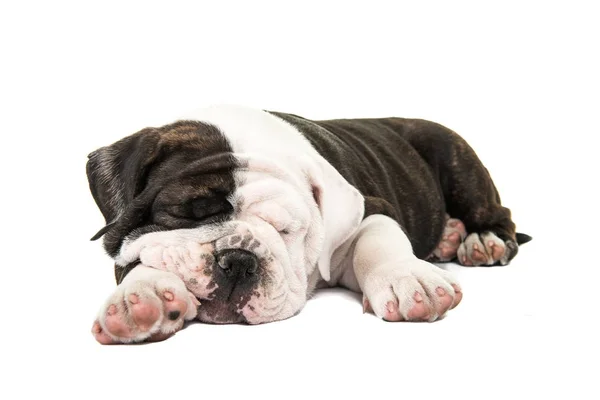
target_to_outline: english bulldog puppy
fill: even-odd
[[[143,130],[91,153],[86,167],[91,192],[107,223],[92,239],[103,237],[105,251],[115,260],[116,290],[103,304],[91,329],[97,341],[105,344],[163,340],[182,328],[184,321],[195,319],[209,323],[240,323],[257,324],[286,319],[298,314],[315,288],[341,286],[363,294],[363,307],[386,321],[436,321],[460,303],[463,293],[454,276],[429,262],[455,261],[466,266],[506,265],[517,254],[518,246],[531,238],[516,232],[509,208],[503,207],[493,181],[473,150],[458,134],[436,123],[423,120],[394,118],[312,121],[295,115],[233,106],[213,106],[193,112],[167,125]]]

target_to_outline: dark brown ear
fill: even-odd
[[[158,150],[159,133],[154,129],[148,128],[125,138],[109,146],[103,147],[89,154],[86,169],[90,189],[94,199],[105,219],[107,225],[98,232],[91,240],[98,239],[112,228],[131,205],[136,196],[144,189],[149,168],[153,162],[157,158]]]

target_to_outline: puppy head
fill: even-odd
[[[148,128],[90,154],[87,169],[90,190],[107,223],[94,238],[104,236],[104,247],[120,267],[136,262],[173,271],[181,277],[190,291],[202,300],[198,317],[205,322],[228,323],[237,322],[260,323],[287,318],[297,313],[305,304],[309,277],[317,266],[324,279],[329,279],[329,262],[333,253],[354,231],[362,218],[363,198],[323,159],[310,149],[299,149],[293,160],[241,145],[237,135],[210,123],[187,119],[158,128]],[[290,127],[275,125],[284,130]]]
[[[232,172],[237,166],[225,137],[213,126],[195,121],[180,121],[160,128],[147,128],[106,147],[96,150],[90,154],[86,169],[91,192],[105,219],[107,224],[93,239],[104,235],[104,245],[107,252],[113,257],[117,255],[124,238],[135,230],[138,235],[145,231],[189,228],[224,217],[232,211],[225,197],[235,189]],[[203,208],[202,202],[208,202]]]

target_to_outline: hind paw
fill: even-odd
[[[442,239],[428,260],[434,262],[445,262],[453,260],[456,256],[459,247],[466,237],[467,233],[464,224],[460,220],[453,218],[448,218],[443,232]]]
[[[462,244],[458,247],[457,257],[460,264],[466,266],[474,266],[485,265],[490,266],[496,264],[505,265],[516,255],[517,246],[515,242],[510,240],[504,241],[491,232],[486,232],[481,234],[475,233],[469,234]]]

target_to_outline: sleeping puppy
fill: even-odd
[[[195,111],[168,125],[156,128],[147,128],[88,155],[87,172],[91,192],[107,223],[92,239],[103,237],[105,251],[114,258],[117,287],[101,308],[92,329],[96,339],[103,344],[163,340],[194,318],[207,323],[263,323],[285,319],[297,314],[317,287],[341,286],[363,294],[363,307],[386,321],[436,321],[461,302],[462,290],[452,275],[429,262],[456,261],[465,266],[506,265],[530,237],[516,233],[509,209],[503,207],[491,177],[468,144],[453,131],[430,121],[396,118],[313,121],[289,114],[229,106],[217,106]]]

